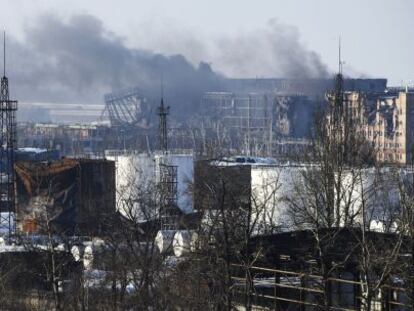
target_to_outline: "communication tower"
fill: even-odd
[[[4,41],[3,76],[1,79],[0,104],[0,213],[0,232],[11,234],[14,232],[15,226],[14,216],[16,211],[15,208],[15,179],[14,166],[15,158],[16,136],[16,121],[17,101],[10,100],[9,92],[8,79],[6,76],[6,55],[5,32],[4,35]]]

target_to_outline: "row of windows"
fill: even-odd
[[[390,153],[386,154],[380,153],[378,155],[380,159],[389,160],[401,160],[403,159],[403,155],[400,153]]]
[[[368,132],[362,131],[362,134],[366,136],[367,132],[368,133],[368,137],[371,137],[373,133],[378,136],[383,136],[384,134],[384,132],[380,131],[366,131]],[[402,136],[402,133],[400,132],[395,132],[395,136]]]
[[[379,142],[378,147],[391,148],[398,148],[402,147],[402,144],[398,143],[384,143],[384,146],[381,142],[380,144]]]
[[[402,125],[403,123],[403,121],[396,121],[396,125]],[[379,125],[383,125],[383,121],[381,119],[378,123]]]
[[[381,131],[375,131],[371,132],[373,131],[369,131],[367,132],[363,131],[362,134],[366,136],[366,133],[368,133],[368,137],[371,137],[374,132],[374,135],[381,136],[383,136],[383,132]]]

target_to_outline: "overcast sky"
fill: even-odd
[[[345,1],[333,0],[197,0],[119,0],[115,1],[103,0],[1,0],[0,26],[4,27],[9,35],[23,43],[28,40],[28,29],[34,28],[43,16],[52,16],[64,22],[76,15],[87,14],[101,21],[108,35],[120,39],[126,47],[158,52],[168,55],[180,53],[196,66],[201,60],[210,63],[215,70],[230,76],[276,76],[280,74],[275,66],[266,63],[273,55],[266,55],[254,49],[268,49],[263,41],[272,36],[277,36],[280,31],[294,37],[305,51],[314,53],[330,71],[337,70],[337,47],[338,35],[342,36],[344,67],[345,73],[357,77],[383,77],[389,79],[390,84],[399,84],[403,81],[414,80],[414,0],[349,0]],[[234,52],[237,57],[237,62],[228,61]],[[259,38],[265,32],[261,39],[255,39],[256,34]],[[251,62],[252,66],[243,64]],[[260,62],[254,58],[262,58]]]

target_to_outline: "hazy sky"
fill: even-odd
[[[254,37],[269,28],[269,23],[280,25],[266,35],[271,36],[282,27],[286,31],[292,32],[307,50],[315,52],[331,71],[337,69],[337,37],[341,34],[343,45],[343,58],[346,63],[344,71],[352,76],[386,77],[391,84],[399,84],[403,81],[414,80],[414,0],[272,0],[151,0],[144,1],[136,0],[1,0],[0,26],[4,27],[8,33],[23,42],[27,39],[26,30],[36,24],[40,16],[51,15],[64,21],[77,14],[89,14],[102,21],[103,27],[113,35],[121,37],[129,48],[139,48],[168,54],[181,53],[195,65],[200,61],[211,63],[213,68],[230,76],[269,76],[273,67],[261,63],[256,68],[226,64],[226,59],[232,56],[218,53],[217,49],[227,40],[239,50],[245,48],[251,52],[239,55],[238,62],[248,62],[255,57],[254,45],[258,43]]]

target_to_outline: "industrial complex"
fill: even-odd
[[[0,146],[0,275],[1,309],[14,310],[13,300],[21,310],[167,310],[410,310],[414,307],[413,232],[413,196],[414,90],[407,88],[389,88],[385,79],[344,79],[341,66],[334,79],[226,79],[221,88],[200,93],[192,111],[181,111],[178,117],[161,90],[160,101],[152,101],[140,87],[128,88],[104,95],[104,104],[87,106],[42,104],[18,106],[9,93],[9,82],[5,71],[1,81],[0,114],[1,125]],[[39,119],[29,117],[32,110],[48,112]]]

